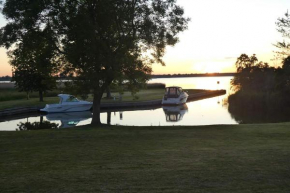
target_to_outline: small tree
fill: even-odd
[[[260,62],[258,62],[258,60],[254,53],[254,55],[250,57],[246,54],[242,54],[236,61],[237,73],[234,78],[231,82],[231,84],[235,89],[248,92],[253,92],[251,91],[260,92],[258,91],[265,92],[269,92],[273,90],[276,85],[275,84],[275,68],[269,66],[268,63]]]
[[[239,72],[246,68],[249,68],[255,66],[255,65],[258,61],[258,60],[255,54],[252,54],[254,55],[250,57],[246,54],[240,54],[242,55],[238,58],[237,59],[236,64],[237,72]]]
[[[35,72],[31,71],[33,70],[28,70],[22,69],[20,70],[18,69],[13,72],[12,82],[13,81],[15,81],[15,87],[21,92],[25,92],[27,96],[27,101],[29,98],[29,93],[33,92],[35,89]]]
[[[276,43],[275,46],[280,49],[279,50],[277,53],[284,58],[285,57],[290,56],[290,20],[290,15],[287,10],[287,13],[285,13],[284,17],[280,18],[278,18],[278,20],[276,23],[276,24],[278,28],[277,30],[281,33],[284,40]]]

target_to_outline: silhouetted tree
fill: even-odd
[[[0,40],[1,45],[9,49],[8,55],[10,59],[10,63],[15,71],[13,80],[16,82],[16,87],[24,91],[35,91],[39,92],[39,100],[43,102],[43,94],[45,91],[53,89],[56,85],[55,77],[53,77],[57,69],[57,50],[54,43],[57,39],[54,39],[53,32],[48,24],[46,27],[42,22],[37,21],[37,11],[39,11],[43,5],[43,3],[37,4],[40,2],[10,1],[6,1],[2,12],[8,20],[8,24],[1,29]],[[43,18],[41,18],[42,21],[47,21]],[[28,10],[20,11],[24,8]]]
[[[287,13],[285,13],[284,17],[280,18],[278,18],[278,20],[276,23],[276,24],[278,28],[278,33],[279,31],[284,39],[285,40],[276,43],[275,46],[281,50],[277,53],[283,57],[287,56],[286,57],[290,55],[290,20],[290,16],[287,10]]]
[[[117,80],[122,84],[122,80],[126,80],[126,84],[128,89],[134,92],[151,77],[147,76],[152,72],[150,64],[157,63],[165,64],[162,60],[166,45],[175,45],[178,39],[177,34],[187,28],[187,19],[183,18],[183,9],[175,5],[175,1],[169,0],[145,0],[139,1],[131,0],[127,1],[111,0],[103,0],[99,1],[64,1],[63,4],[66,11],[60,10],[58,16],[64,36],[62,41],[67,60],[71,65],[67,66],[77,75],[76,81],[80,81],[85,85],[89,85],[94,95],[92,124],[100,124],[100,101],[103,94],[113,81]],[[151,54],[147,56],[144,54],[147,50]],[[70,18],[69,22],[66,18]]]
[[[282,69],[279,69],[277,81],[278,81],[278,88],[283,92],[290,94],[290,56],[289,56],[285,58],[282,63]]]
[[[238,57],[236,62],[237,72],[238,72],[234,77],[234,78],[231,82],[232,86],[237,90],[244,90],[248,92],[252,91],[260,91],[267,92],[274,88],[275,86],[275,68],[270,67],[267,63],[262,62],[258,62],[258,58],[254,55],[250,57],[246,54],[242,54],[239,58]]]
[[[288,116],[283,116],[290,113],[290,102],[289,98],[290,90],[290,75],[289,71],[290,63],[290,57],[284,58],[282,68],[278,68],[270,67],[267,63],[259,62],[256,58],[254,63],[250,62],[249,58],[251,58],[244,54],[236,60],[241,65],[237,65],[238,72],[230,84],[237,89],[235,93],[229,96],[228,101],[229,105],[228,110],[237,121],[241,123],[252,123],[285,121],[289,120]],[[247,65],[241,62],[241,57],[244,60]],[[272,114],[278,115],[276,117]]]
[[[237,72],[239,72],[246,68],[250,68],[254,66],[255,66],[255,65],[258,61],[258,60],[255,54],[253,56],[249,57],[249,56],[245,54],[240,54],[242,55],[238,58],[237,59],[236,64]]]
[[[32,69],[20,69],[22,70],[16,69],[13,74],[12,81],[15,81],[15,87],[21,92],[25,92],[27,97],[27,101],[29,98],[29,93],[33,92],[35,87],[35,71],[34,73]]]

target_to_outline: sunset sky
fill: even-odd
[[[188,30],[180,34],[180,42],[174,47],[168,47],[164,59],[166,63],[165,67],[158,65],[153,65],[154,74],[183,73],[200,73],[223,72],[234,72],[235,68],[234,64],[237,58],[240,54],[245,53],[249,55],[256,54],[259,60],[267,62],[273,65],[278,65],[279,61],[273,61],[275,48],[273,44],[278,41],[282,40],[282,36],[277,32],[275,23],[279,17],[282,17],[290,7],[290,0],[177,0],[178,4],[184,7],[186,16],[191,18]],[[5,48],[0,48],[0,76],[11,75],[11,68],[9,65]],[[1,27],[5,25],[5,21],[1,15],[0,22]]]

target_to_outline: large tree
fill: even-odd
[[[188,19],[183,16],[184,12],[182,8],[176,5],[176,0],[49,0],[38,0],[34,1],[18,0],[7,0],[4,5],[4,9],[11,11],[5,16],[13,20],[8,25],[12,26],[11,36],[20,32],[26,23],[39,23],[43,28],[48,27],[58,39],[53,43],[66,60],[65,68],[67,72],[73,72],[76,77],[76,83],[86,91],[90,91],[94,94],[93,105],[93,115],[92,124],[101,124],[100,119],[100,101],[103,94],[113,81],[123,82],[124,80],[130,89],[135,90],[140,83],[144,83],[148,79],[151,72],[151,64],[156,63],[164,64],[162,59],[167,45],[175,45],[178,41],[177,34],[187,28]],[[33,8],[33,6],[37,7],[32,11],[26,7]]]
[[[49,37],[46,30],[40,31],[30,30],[29,33],[25,34],[20,42],[16,44],[14,49],[8,53],[10,59],[10,63],[13,68],[13,80],[17,88],[21,91],[34,91],[39,92],[39,100],[43,102],[43,93],[56,87],[56,80],[54,76],[56,74],[58,65],[57,61],[55,57],[55,49],[48,39]]]
[[[16,87],[21,91],[30,92],[35,91],[39,92],[39,97],[40,101],[43,101],[43,93],[56,87],[56,81],[54,77],[58,67],[57,48],[55,44],[56,39],[47,19],[43,18],[38,15],[44,4],[36,1],[27,2],[23,1],[6,1],[2,12],[8,21],[7,25],[1,28],[0,39],[1,46],[8,48],[8,55],[10,59],[10,63],[13,69],[13,79],[16,83]],[[20,11],[25,10],[27,11]]]

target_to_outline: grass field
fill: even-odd
[[[14,88],[0,88],[0,102],[6,101],[17,100],[26,99],[27,97],[26,93],[24,92],[19,92]],[[61,90],[60,89],[56,90],[48,91],[49,92],[45,93],[45,97],[53,97],[57,96],[58,93],[61,93]],[[29,94],[30,98],[38,98],[39,96],[40,95],[36,92],[33,92]]]
[[[0,188],[1,192],[198,192],[258,192],[262,193],[271,192],[290,193],[290,123],[278,124],[225,126],[169,127],[129,127],[103,126],[102,128],[82,127],[70,129],[20,132],[0,132]]]

